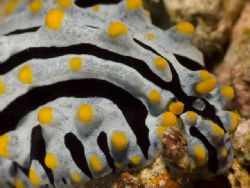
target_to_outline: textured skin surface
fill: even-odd
[[[140,0],[133,1],[128,0],[115,4],[89,7],[76,1],[76,4],[68,0],[54,3],[44,1],[32,6],[20,8],[0,24],[0,95],[0,152],[0,175],[3,188],[12,185],[23,187],[43,186],[48,184],[63,187],[130,168],[141,168],[151,163],[161,150],[161,135],[167,127],[178,126],[183,132],[187,140],[189,152],[193,159],[193,168],[205,176],[211,176],[223,173],[231,164],[233,153],[229,136],[237,127],[238,115],[223,110],[227,101],[233,98],[232,88],[221,86],[212,75],[203,69],[202,54],[189,43],[195,27],[188,23],[182,23],[164,32],[152,25]]]

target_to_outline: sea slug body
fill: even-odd
[[[190,42],[195,29],[192,24],[184,22],[165,31],[153,26],[140,0],[109,1],[109,5],[105,4],[94,5],[91,1],[69,0],[44,1],[34,0],[30,5],[17,9],[0,24],[0,174],[0,179],[3,187],[14,186],[20,188],[52,185],[56,187],[66,187],[127,169],[138,169],[149,165],[161,151],[161,136],[168,127],[176,126],[181,129],[188,143],[188,150],[196,170],[202,174],[211,176],[223,173],[231,164],[233,156],[230,135],[237,127],[239,117],[236,113],[223,110],[227,102],[233,99],[234,95],[233,89],[228,86],[221,86],[213,75],[204,69],[203,56]]]

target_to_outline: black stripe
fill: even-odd
[[[54,185],[54,177],[51,169],[50,169],[46,166],[44,161],[46,154],[46,144],[42,134],[41,126],[39,125],[32,129],[31,136],[31,140],[30,157],[30,162],[32,162],[32,160],[37,160],[41,164],[45,171],[48,177],[51,184]]]
[[[94,178],[93,177],[88,166],[87,160],[86,159],[84,147],[80,140],[72,133],[67,133],[64,138],[65,145],[71,154],[71,156],[75,163],[82,171],[85,174],[90,178]]]
[[[182,66],[194,71],[200,70],[205,68],[196,62],[184,56],[182,56],[178,54],[174,54],[174,55],[178,61]]]
[[[75,4],[80,7],[84,8],[86,7],[90,7],[94,5],[101,4],[115,4],[120,2],[123,0],[75,0]]]
[[[80,98],[91,97],[101,97],[106,98],[114,102],[119,108],[122,112],[126,119],[130,127],[134,133],[137,139],[137,143],[141,149],[146,159],[148,155],[148,149],[150,144],[148,136],[149,132],[148,128],[145,124],[145,120],[148,112],[146,108],[141,101],[137,99],[129,93],[122,89],[108,82],[103,80],[89,79],[82,79],[80,80],[73,80],[56,83],[51,85],[34,88],[24,95],[17,98],[4,109],[0,114],[0,121],[2,125],[0,129],[0,135],[16,128],[17,124],[21,119],[25,115],[50,101],[52,101],[59,97],[71,97],[71,96]]]
[[[185,104],[185,111],[193,111],[202,116],[212,120],[212,121],[216,122],[219,126],[225,130],[222,123],[215,113],[215,108],[205,100],[205,99],[193,96],[187,96],[185,92],[183,92],[181,87],[179,78],[177,73],[173,67],[171,63],[169,63],[173,78],[171,82],[166,82],[156,75],[152,71],[146,64],[145,62],[139,59],[128,56],[122,55],[116,53],[99,47],[92,44],[84,43],[65,47],[48,47],[30,48],[16,54],[12,56],[4,63],[0,64],[0,74],[4,74],[10,70],[28,60],[38,58],[42,59],[46,59],[64,55],[69,54],[86,54],[96,56],[96,57],[127,65],[128,66],[133,68],[139,72],[142,76],[151,81],[155,84],[159,86],[163,89],[171,91],[176,97],[179,101],[183,101]],[[198,99],[203,101],[206,107],[202,112],[192,107],[193,103]],[[141,42],[136,39],[134,39],[137,44],[157,55],[161,56],[159,53],[149,46]]]
[[[205,99],[193,96],[187,96],[185,92],[182,90],[178,74],[171,63],[170,61],[169,65],[171,70],[172,76],[172,81],[167,83],[161,80],[155,78],[151,78],[151,81],[164,89],[169,90],[175,95],[178,100],[183,102],[185,103],[185,107],[184,111],[193,111],[200,115],[209,119],[215,122],[225,131],[225,129],[223,126],[223,124],[220,119],[216,114],[216,111],[213,105],[212,105],[206,100]],[[134,41],[139,45],[145,49],[150,51],[153,53],[166,59],[165,57],[160,54],[155,50],[151,47],[134,38]],[[205,105],[205,109],[202,111],[200,111],[195,108],[193,108],[193,103],[198,99],[202,101]],[[139,71],[140,73],[144,73],[144,71]],[[148,77],[143,74],[142,75],[147,78]]]
[[[192,126],[193,127],[190,127],[189,131],[192,136],[197,138],[202,141],[203,145],[204,144],[208,151],[208,167],[211,172],[216,173],[218,169],[218,165],[217,152],[215,148],[215,147],[212,146],[207,139],[197,128]]]
[[[25,29],[18,29],[14,31],[12,31],[6,34],[4,34],[4,36],[8,36],[20,34],[29,33],[37,31],[40,27],[39,25],[38,27],[34,27]]]
[[[101,132],[98,137],[97,140],[98,145],[104,154],[109,165],[111,167],[113,171],[113,173],[115,172],[115,168],[114,161],[111,155],[110,154],[109,150],[107,137],[106,133],[102,132]]]

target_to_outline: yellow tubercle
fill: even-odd
[[[120,169],[124,166],[122,162],[117,161],[115,162],[114,163],[115,167],[118,169]]]
[[[5,14],[8,15],[9,15],[13,12],[14,12],[18,5],[19,1],[20,0],[10,0],[5,9]]]
[[[86,104],[82,104],[79,108],[77,114],[78,118],[80,121],[81,122],[86,125],[89,124],[92,120],[94,115],[94,111],[92,107],[90,106],[92,105]]]
[[[168,108],[169,111],[175,113],[173,114],[179,115],[183,113],[184,107],[184,103],[183,103],[179,101],[175,102],[171,102]]]
[[[127,148],[129,141],[126,135],[123,133],[119,131],[115,131],[113,134],[111,139],[112,143],[112,144],[116,150],[117,149],[119,151],[121,151]]]
[[[160,70],[162,70],[168,67],[168,64],[167,60],[159,56],[155,58],[154,58],[153,62],[154,62],[156,68]]]
[[[156,90],[154,89],[150,91],[148,95],[148,97],[149,101],[155,104],[159,104],[161,101],[161,96],[159,92]]]
[[[72,173],[71,175],[71,179],[72,179],[74,183],[80,183],[82,181],[82,177],[77,173]]]
[[[100,5],[94,5],[92,8],[93,12],[99,12],[100,10]]]
[[[72,7],[73,3],[72,0],[57,0],[57,4],[60,8],[64,9],[68,9],[68,8]]]
[[[79,57],[73,57],[75,58],[71,58],[69,62],[69,66],[72,72],[77,72],[81,70],[82,66],[82,59]]]
[[[45,125],[50,125],[52,122],[54,117],[53,116],[53,109],[50,107],[45,107],[41,108],[38,112],[38,116],[37,117],[40,124]]]
[[[6,90],[5,85],[3,80],[4,79],[0,77],[0,95],[3,95],[4,94]]]
[[[128,33],[128,29],[126,25],[123,22],[119,21],[114,21],[116,22],[112,22],[108,27],[108,28],[107,32],[110,37],[115,38],[125,35]]]
[[[220,88],[220,92],[222,96],[223,95],[228,101],[232,101],[235,95],[233,88],[229,86],[224,86]]]
[[[228,155],[228,152],[226,148],[222,148],[220,151],[220,155],[223,159],[224,158]]]
[[[205,81],[211,78],[212,77],[210,73],[206,70],[201,70],[200,72],[199,70],[199,75],[202,81]]]
[[[131,156],[129,160],[130,160],[130,162],[134,165],[139,165],[141,162],[142,158],[140,156],[136,155],[132,156]]]
[[[15,188],[26,188],[25,184],[19,179],[15,179],[14,184]]]
[[[90,160],[90,164],[91,168],[95,173],[99,173],[103,171],[103,167],[104,168],[102,163],[100,157],[96,155],[92,155],[89,160]]]
[[[239,122],[240,117],[237,113],[233,112],[232,111],[230,115],[231,119],[231,127],[232,131],[235,131],[237,129]]]
[[[39,12],[43,7],[43,2],[39,0],[34,0],[30,3],[29,8],[30,12],[34,13],[35,14]]]
[[[214,134],[219,137],[223,137],[225,133],[223,129],[218,125],[212,122],[210,122],[211,124],[211,129]]]
[[[146,36],[145,37],[151,40],[156,40],[156,38],[154,34],[148,33],[144,35]]]
[[[126,0],[126,4],[127,10],[137,10],[142,8],[143,7],[143,3],[142,0]]]
[[[18,75],[19,80],[23,83],[26,84],[32,84],[33,77],[32,74],[32,70],[31,66],[27,65],[24,65],[24,66],[20,68]]]
[[[50,10],[47,14],[45,23],[46,23],[47,28],[48,28],[55,31],[61,28],[62,22],[64,18],[64,16],[65,16],[63,11],[56,9],[52,9],[54,10]]]
[[[7,134],[3,134],[5,135],[0,136],[0,157],[4,158],[8,158],[9,156],[9,148],[10,136],[7,132]]]
[[[157,135],[161,138],[168,127],[164,126],[158,126],[156,129],[156,131]]]
[[[212,77],[212,78],[209,79],[205,81],[203,81],[195,85],[195,91],[200,94],[207,94],[214,90],[217,85],[217,81],[216,79]]]
[[[32,184],[39,187],[41,184],[41,180],[36,173],[37,172],[33,169],[30,169],[29,174],[29,179]]]
[[[176,31],[187,35],[191,35],[194,34],[195,30],[195,29],[194,25],[189,22],[182,22],[176,25]]]
[[[191,111],[189,111],[188,113],[187,111],[187,116],[188,120],[191,125],[195,124],[197,121],[197,114],[195,112]]]
[[[202,166],[205,165],[206,161],[206,152],[204,148],[205,147],[199,146],[201,145],[197,145],[195,146],[194,147],[194,155],[196,162],[198,166]]]
[[[58,160],[56,156],[51,153],[47,153],[44,160],[45,162],[45,164],[48,168],[53,169],[57,168],[58,164]]]
[[[177,124],[177,119],[176,115],[172,112],[166,112],[162,114],[162,123],[161,125],[166,127],[170,127],[178,125]]]

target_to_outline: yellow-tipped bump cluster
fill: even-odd
[[[173,114],[179,115],[183,113],[184,107],[184,103],[183,103],[179,101],[175,102],[171,102],[169,105],[168,109],[169,111],[175,113]]]
[[[213,131],[213,134],[219,137],[223,137],[225,133],[223,129],[218,125],[212,122],[210,122],[212,133]]]
[[[39,0],[33,0],[30,4],[29,6],[30,12],[35,14],[39,12],[40,12],[40,11],[43,7],[43,2]]]
[[[108,27],[108,28],[107,32],[110,37],[115,38],[125,35],[128,33],[128,29],[126,25],[123,22],[119,21],[114,21],[116,22],[112,22]]]
[[[143,7],[143,3],[142,0],[126,0],[126,6],[128,10],[137,10],[142,8]]]
[[[187,35],[191,35],[194,34],[195,30],[195,27],[189,22],[182,22],[176,25],[176,31]]]
[[[188,122],[191,126],[192,125],[196,124],[197,120],[197,118],[198,118],[196,113],[192,111],[188,111],[190,112],[187,112],[187,116]]]
[[[127,148],[129,142],[128,139],[125,134],[119,131],[115,131],[113,134],[111,139],[112,143],[112,144],[116,150],[117,149],[119,151],[121,151]]]
[[[94,155],[90,156],[90,160],[89,158],[91,168],[95,173],[99,173],[103,171],[103,167],[104,168],[101,160],[99,156],[97,155]]]
[[[207,156],[206,151],[207,150],[203,149],[205,148],[199,145],[195,145],[197,146],[194,146],[194,155],[196,162],[196,163],[198,166],[202,166],[206,164],[206,154]]]
[[[55,31],[61,28],[62,23],[65,15],[64,16],[64,12],[58,9],[54,9],[49,11],[46,17],[46,19],[45,23],[47,27],[48,28]]]
[[[33,77],[32,74],[32,68],[28,65],[24,65],[26,66],[21,67],[18,74],[18,77],[21,82],[25,84],[32,84]]]
[[[45,164],[48,168],[53,169],[57,168],[58,164],[58,160],[56,156],[55,155],[51,153],[47,153],[45,157]]]
[[[87,104],[82,104],[79,108],[77,114],[78,118],[80,121],[81,122],[85,125],[88,125],[92,120],[94,116],[94,111],[91,105]]]
[[[201,82],[195,85],[195,91],[200,94],[207,94],[211,92],[213,90],[214,90],[217,85],[217,81],[211,74],[204,70],[203,70],[201,71],[200,72],[200,76]]]
[[[154,62],[155,67],[160,70],[162,70],[168,67],[168,63],[167,60],[159,56],[155,58],[154,58],[153,62]]]
[[[53,113],[53,109],[50,107],[45,107],[41,108],[38,112],[37,118],[40,124],[43,125],[50,125],[52,122],[54,117]]]
[[[161,94],[156,90],[154,89],[150,91],[148,95],[148,98],[151,103],[155,104],[159,104],[161,101]]]

